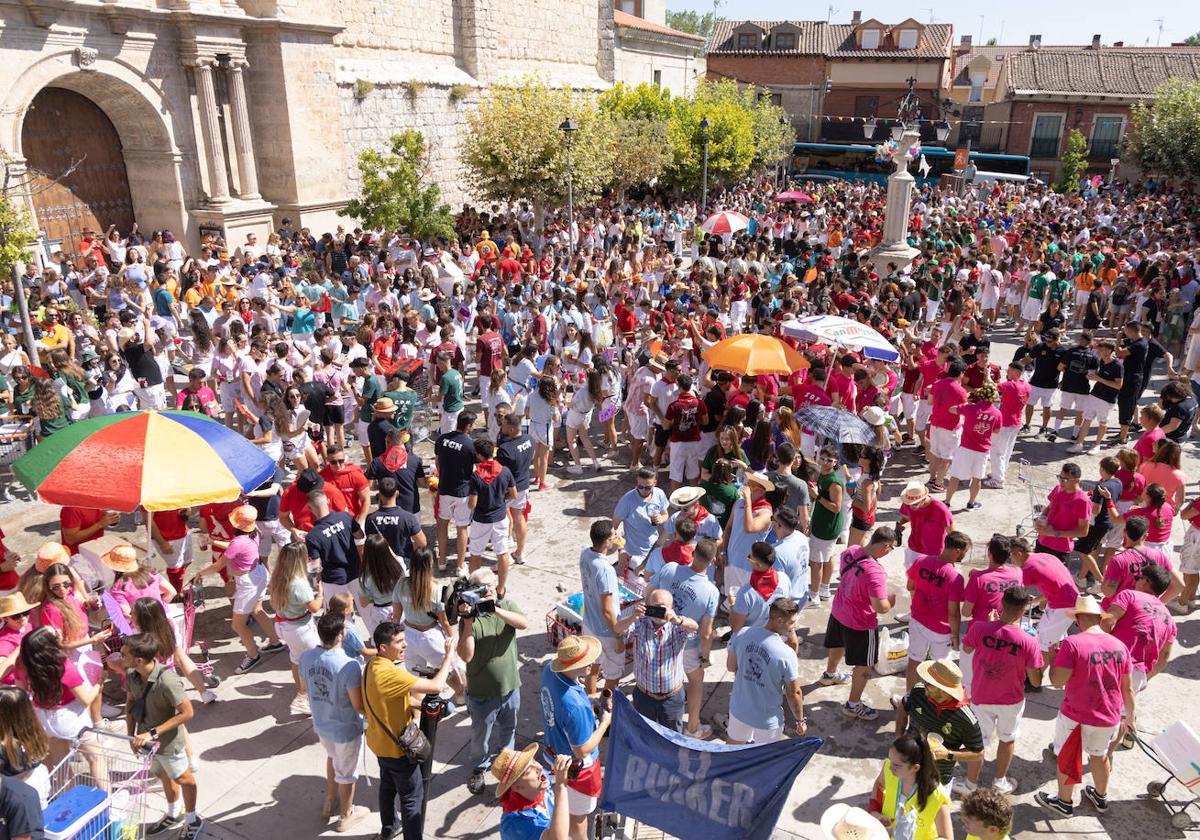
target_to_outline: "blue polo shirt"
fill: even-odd
[[[549,829],[554,806],[554,799],[552,787],[547,787],[540,802],[524,809],[503,813],[500,822],[500,840],[540,840],[544,832]]]
[[[630,490],[619,500],[614,511],[614,517],[622,523],[625,542],[624,551],[632,557],[640,559],[645,558],[657,541],[659,534],[659,528],[651,522],[650,517],[668,510],[668,499],[662,488],[654,487],[644,501],[636,490]]]
[[[571,755],[575,746],[583,745],[595,732],[596,722],[591,703],[583,686],[578,682],[552,670],[552,660],[546,663],[542,673],[540,694],[545,744],[557,755]],[[599,748],[590,751],[585,762],[586,767],[598,760]]]
[[[807,597],[809,577],[809,545],[807,536],[797,530],[782,540],[778,540],[772,529],[768,534],[766,541],[773,546],[775,553],[774,569],[786,575],[791,582],[790,597],[798,600]]]
[[[582,551],[580,557],[580,575],[583,587],[584,603],[583,625],[585,633],[604,639],[613,639],[613,634],[605,619],[600,596],[611,595],[618,615],[620,611],[618,582],[615,567],[607,556],[600,554],[589,548]]]
[[[747,616],[746,625],[755,626],[765,625],[768,619],[770,604],[782,597],[789,597],[792,589],[791,582],[786,574],[779,570],[776,588],[769,598],[764,599],[761,594],[749,584],[744,585],[737,591],[732,611]]]
[[[799,673],[797,655],[779,635],[761,626],[743,628],[731,640],[729,648],[736,656],[737,668],[730,698],[729,713],[743,723],[760,729],[772,729],[783,724],[782,704],[784,700],[783,689],[785,683],[797,678]]]
[[[696,573],[691,567],[671,562],[662,567],[653,577],[651,582],[653,587],[665,589],[671,592],[673,608],[676,613],[700,623],[705,617],[715,617],[720,599],[719,589],[705,575]],[[699,632],[689,636],[687,647],[694,649],[699,647]]]

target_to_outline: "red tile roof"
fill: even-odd
[[[686,40],[695,41],[698,45],[704,42],[704,37],[684,32],[651,22],[639,17],[614,9],[614,21],[616,25],[637,29]]]

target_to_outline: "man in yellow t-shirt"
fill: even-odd
[[[400,836],[407,840],[421,840],[424,788],[420,764],[412,760],[397,743],[413,716],[411,697],[440,693],[444,687],[456,641],[454,632],[445,639],[443,660],[437,673],[429,678],[418,677],[396,663],[404,661],[406,645],[404,625],[383,621],[372,634],[378,654],[367,663],[363,678],[367,746],[377,755],[380,767],[379,806],[382,837]],[[401,811],[398,822],[395,807],[397,796],[400,800]]]

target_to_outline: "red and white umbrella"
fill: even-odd
[[[712,215],[701,224],[701,228],[704,232],[715,235],[730,234],[745,229],[749,226],[749,220],[746,216],[736,212],[728,211],[722,211]]]

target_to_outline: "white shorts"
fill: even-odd
[[[1124,536],[1124,524],[1113,523],[1102,539],[1101,544],[1102,548],[1117,550],[1122,548]]]
[[[1066,608],[1047,608],[1044,614],[1037,624],[1037,635],[1040,649],[1044,652],[1049,650],[1064,639],[1073,623],[1073,619]]]
[[[1132,691],[1135,695],[1144,690],[1148,682],[1147,672],[1135,667],[1131,669],[1131,685]],[[1123,718],[1126,716],[1123,712]]]
[[[595,811],[598,805],[598,797],[589,796],[578,791],[568,786],[566,789],[567,796],[568,810],[571,816],[576,817],[585,816]]]
[[[931,413],[931,404],[929,400],[923,398],[918,400],[915,411],[914,420],[914,426],[917,431],[924,431],[928,426]]]
[[[288,647],[290,662],[294,665],[299,664],[301,655],[305,652],[320,646],[320,641],[317,631],[315,617],[310,617],[304,622],[284,621],[275,621],[275,628],[278,636]]]
[[[987,476],[989,468],[989,452],[980,452],[960,447],[954,453],[949,472],[950,477],[963,481],[968,481],[974,479],[982,479]]]
[[[576,429],[582,434],[586,434],[591,424],[592,416],[592,412],[580,413],[572,408],[567,410],[566,425],[569,429]]]
[[[1091,402],[1090,394],[1079,394],[1065,391],[1061,391],[1059,405],[1060,410],[1065,411],[1075,410],[1085,413]]]
[[[629,430],[629,435],[632,440],[646,441],[649,431],[649,420],[648,415],[628,414],[626,414]]]
[[[291,543],[291,532],[286,529],[278,519],[272,520],[259,520],[256,525],[260,537],[259,544],[260,556],[264,558],[269,556],[272,544],[281,548]]]
[[[164,385],[159,384],[145,387],[139,387],[134,389],[134,394],[136,398],[140,409],[145,410],[160,410],[166,408],[166,391]]]
[[[1094,726],[1078,723],[1064,716],[1060,711],[1055,720],[1055,729],[1053,741],[1054,750],[1056,754],[1060,753],[1068,738],[1077,726],[1082,726],[1082,749],[1088,756],[1097,757],[1105,756],[1111,743],[1117,734],[1120,725],[1104,726]]]
[[[440,520],[449,520],[458,528],[466,528],[472,523],[472,512],[467,497],[456,497],[439,494],[437,502],[436,518]]]
[[[1043,309],[1044,301],[1036,298],[1027,298],[1022,305],[1021,316],[1024,321],[1037,321]]]
[[[937,317],[940,307],[940,300],[927,300],[926,313],[925,321],[933,323]]]
[[[685,674],[691,674],[698,670],[703,670],[703,666],[700,660],[699,647],[698,645],[694,647],[685,646],[683,653],[682,660],[683,669]]]
[[[737,592],[744,586],[749,583],[751,573],[747,570],[731,566],[726,566],[724,570],[724,590],[731,600],[736,597]]]
[[[937,633],[927,628],[914,619],[909,622],[909,635],[908,658],[915,662],[922,662],[927,659],[936,660],[941,660],[949,658],[951,649],[951,635],[947,633]]]
[[[1053,405],[1054,397],[1057,392],[1057,388],[1051,388],[1031,387],[1030,399],[1027,405],[1031,407],[1038,406],[1050,409]]]
[[[381,607],[369,602],[365,607],[359,601],[358,610],[366,629],[368,638],[367,642],[369,647],[375,630],[378,625],[386,621],[392,621],[392,609],[391,605]]]
[[[491,389],[491,375],[487,376],[479,375],[479,382],[481,407],[486,411],[490,410],[494,406],[496,398]]]
[[[907,393],[901,392],[899,396],[903,416],[907,419],[913,419],[914,417],[917,399],[915,395]]]
[[[447,412],[443,410],[440,417],[439,431],[443,434],[454,432],[457,427],[458,418],[461,413],[461,410],[457,412]]]
[[[359,443],[365,447],[369,447],[369,437],[368,433],[369,423],[360,420],[356,423],[355,430],[355,436]]]
[[[357,780],[362,762],[365,738],[361,737],[351,742],[336,742],[320,736],[319,740],[332,764],[335,784],[354,784]]]
[[[955,429],[947,429],[936,426],[930,426],[930,452],[934,457],[944,460],[951,460],[959,446],[959,431]]]
[[[497,556],[509,553],[509,520],[507,515],[497,522],[490,523],[471,521],[469,525],[468,535],[469,553],[477,557],[483,554],[490,543]]]
[[[836,547],[836,543],[835,539],[827,540],[809,536],[809,562],[813,565],[823,565],[832,561],[832,556]]]
[[[250,615],[264,598],[267,589],[269,577],[266,567],[260,562],[254,569],[235,578],[235,589],[232,608],[233,613],[237,615]]]
[[[1200,574],[1200,528],[1189,525],[1184,537],[1183,543],[1180,552],[1180,571],[1184,574]]]
[[[175,541],[168,541],[169,554],[165,555],[156,543],[152,544],[155,556],[162,559],[166,568],[171,569],[185,568],[192,563],[192,547],[190,533]]]
[[[611,637],[600,638],[601,646],[601,652],[598,660],[601,677],[606,680],[618,680],[626,674],[626,655],[623,649],[619,654],[614,648],[615,639]]]
[[[701,463],[707,450],[701,448],[700,441],[683,441],[669,443],[669,475],[671,480],[676,482],[693,481],[699,478],[701,467]]]
[[[917,552],[906,545],[904,549],[905,557],[904,564],[906,571],[914,565],[917,559],[924,555],[919,552]]]
[[[553,424],[549,423],[530,421],[528,428],[529,434],[535,443],[551,449],[553,448],[554,434],[554,429]]]
[[[322,582],[322,593],[323,605],[327,610],[330,600],[336,595],[345,593],[350,595],[352,608],[355,602],[355,597],[358,591],[358,586],[355,580],[345,584],[339,584]]]
[[[1009,705],[987,704],[970,706],[977,716],[985,748],[990,740],[994,731],[1000,741],[1006,743],[1013,743],[1016,739],[1019,732],[1019,725],[1025,706],[1023,698],[1019,703]]]
[[[753,727],[737,719],[734,715],[730,714],[727,725],[727,735],[729,739],[741,742],[760,744],[769,743],[782,740],[783,736],[783,725],[769,729]]]
[[[419,630],[406,624],[403,632],[407,646],[404,655],[404,667],[411,673],[416,673],[418,669],[428,671],[437,671],[445,658],[445,635],[438,624],[426,630]]]
[[[1085,307],[1093,292],[1090,291],[1081,291],[1077,290],[1075,297],[1075,305],[1078,307]]]
[[[71,740],[77,737],[83,729],[93,725],[87,708],[75,698],[71,703],[52,710],[46,710],[35,706],[34,710],[46,733],[49,737],[64,740]]]
[[[218,393],[220,404],[222,411],[227,414],[233,413],[236,409],[236,401],[241,393],[241,386],[239,382],[233,381],[223,381],[219,383]]]
[[[1087,406],[1083,410],[1083,415],[1085,419],[1095,421],[1102,425],[1108,425],[1111,419],[1116,403],[1111,403],[1094,396],[1090,396]]]

